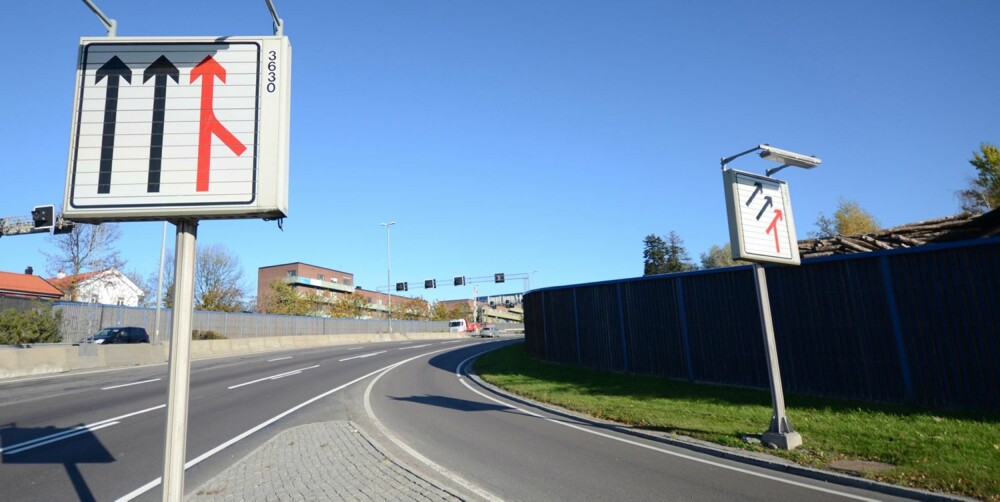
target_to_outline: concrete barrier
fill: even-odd
[[[74,345],[34,345],[26,347],[0,346],[0,379],[57,373],[85,369],[115,368],[166,363],[169,357],[169,343],[153,344],[105,345],[86,344]],[[309,335],[257,338],[213,340],[193,340],[191,347],[191,355],[193,360],[220,357],[315,347],[364,344],[395,341],[446,340],[469,338],[467,334],[438,332],[434,333],[398,333],[338,335]]]

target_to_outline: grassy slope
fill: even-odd
[[[896,465],[892,471],[867,477],[892,483],[1000,501],[1000,418],[895,406],[883,406],[788,394],[786,401],[790,423],[803,436],[804,446],[792,451],[766,450],[802,464],[825,469],[834,460],[870,460]],[[608,373],[540,362],[527,356],[523,344],[515,344],[482,356],[476,363],[476,371],[484,380],[530,399],[547,402],[618,423],[670,432],[735,447],[764,452],[764,447],[749,445],[740,438],[744,435],[758,435],[766,428],[771,416],[770,393],[761,390],[708,385],[660,378]]]

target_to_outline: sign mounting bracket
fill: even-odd
[[[107,16],[94,4],[92,0],[82,0],[99,18],[106,28],[108,33],[107,37],[117,37],[117,21]]]
[[[266,3],[271,15],[272,15],[273,21],[274,35],[279,37],[283,36],[283,30],[284,24],[282,19],[278,15],[273,4],[272,0],[265,0]]]

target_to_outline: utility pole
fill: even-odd
[[[392,301],[391,262],[391,250],[390,227],[396,223],[395,221],[385,222],[379,224],[386,228],[387,234],[387,285],[388,307],[387,313],[388,327],[388,332],[392,333]]]

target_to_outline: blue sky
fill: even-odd
[[[386,283],[386,232],[378,223],[392,220],[392,282],[533,272],[532,288],[639,276],[642,272],[642,239],[648,234],[679,233],[692,258],[729,238],[718,159],[763,143],[823,158],[823,166],[811,171],[788,168],[777,176],[789,182],[799,237],[807,237],[819,213],[832,214],[840,197],[855,200],[888,227],[958,213],[956,193],[974,174],[967,161],[982,142],[1000,143],[1000,64],[999,1],[588,1],[419,1],[312,2],[275,0],[293,49],[289,215],[282,230],[262,221],[203,221],[198,244],[224,243],[240,257],[251,290],[260,266],[298,261],[354,273],[357,284],[371,290]],[[0,90],[0,216],[26,216],[34,205],[63,202],[78,38],[105,35],[103,27],[82,1],[13,3],[5,7],[9,45]],[[228,36],[272,34],[265,1],[193,1],[99,0],[97,5],[119,22],[118,36]],[[158,267],[162,223],[124,223],[119,247],[130,268],[148,276]],[[20,272],[29,265],[43,272],[49,237],[35,235],[0,238],[0,270]],[[410,290],[430,300],[470,297],[473,287],[443,286],[433,291]],[[480,285],[480,295],[522,291],[522,280]],[[761,173],[772,164],[750,155],[735,162],[733,168]]]

